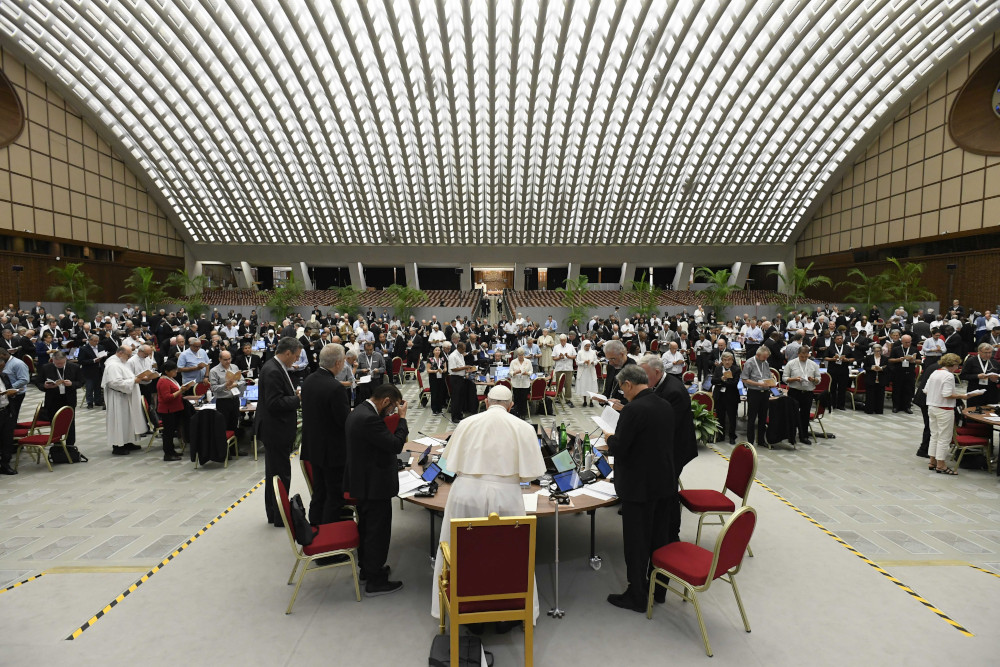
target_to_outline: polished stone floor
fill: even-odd
[[[152,641],[162,653],[148,662],[158,665],[181,655],[197,664],[278,661],[284,664],[323,656],[324,626],[344,645],[361,651],[369,622],[387,626],[388,638],[363,658],[332,660],[333,664],[424,664],[436,622],[426,614],[431,579],[427,563],[427,514],[411,506],[395,513],[391,563],[407,586],[400,595],[354,603],[346,573],[322,573],[307,578],[292,616],[282,614],[291,590],[283,586],[292,562],[284,532],[265,528],[261,492],[255,492],[74,642],[61,641],[262,480],[263,458],[242,457],[225,469],[216,463],[195,470],[189,461],[164,463],[158,448],[114,458],[104,445],[104,411],[78,411],[78,442],[89,463],[57,466],[54,473],[22,457],[20,475],[0,479],[0,589],[45,571],[42,577],[0,594],[7,646],[0,660],[45,656],[82,665],[132,655],[132,649]],[[994,632],[1000,575],[1000,484],[985,472],[962,470],[958,478],[933,474],[914,453],[921,429],[919,414],[870,416],[849,411],[830,414],[825,427],[838,437],[814,445],[760,450],[759,480],[750,497],[761,516],[751,558],[739,578],[754,633],[743,633],[731,594],[723,584],[712,588],[703,607],[717,661],[745,664],[834,664],[833,657],[809,655],[811,641],[833,644],[852,636],[851,646],[833,653],[868,664],[887,664],[890,637],[907,643],[915,630],[934,640],[902,651],[911,664],[937,664],[943,659],[967,657],[975,664],[1000,648]],[[691,607],[677,603],[659,607],[652,623],[609,607],[602,599],[624,585],[619,519],[611,509],[598,512],[597,538],[605,566],[596,574],[587,566],[587,520],[568,516],[561,532],[560,598],[571,610],[563,621],[540,618],[534,657],[540,665],[573,654],[576,664],[619,664],[615,633],[637,629],[636,656],[654,658],[667,646],[689,661],[704,659]],[[688,487],[721,485],[729,444],[707,449],[684,471]],[[965,636],[779,499],[779,495],[977,636]],[[541,523],[539,539],[539,586],[543,611],[554,604],[551,526]],[[520,663],[520,634],[485,638],[504,665]],[[441,432],[453,428],[449,420],[413,406],[410,431]],[[581,408],[560,411],[556,419],[588,428],[598,410]],[[28,418],[40,394],[32,390],[21,412]],[[681,538],[693,540],[695,523],[686,516]],[[417,395],[415,382],[403,385],[408,399]],[[304,490],[296,469],[292,490]],[[231,612],[231,629],[218,617]]]

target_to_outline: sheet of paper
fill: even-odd
[[[582,488],[575,489],[567,492],[568,497],[576,497],[582,495],[589,495],[584,487],[580,487]]]
[[[415,490],[424,484],[424,481],[411,470],[407,470],[398,472],[399,485],[400,489],[399,494],[407,493]]]
[[[428,437],[422,437],[414,441],[418,444],[422,445],[425,447],[429,446],[433,447],[437,447],[442,445],[442,441],[434,438]]]
[[[601,501],[605,501],[609,499],[609,496],[593,490],[588,487],[590,486],[586,486],[582,488],[574,491],[579,494],[583,494]]]
[[[97,353],[96,358],[98,359],[103,358],[107,356],[107,352],[105,350],[101,350],[101,351]]]
[[[587,486],[589,489],[595,492],[603,494],[609,497],[615,497],[617,496],[614,485],[612,483],[605,481],[598,481]]]
[[[592,446],[595,448],[603,448],[607,446],[607,443],[602,435],[592,442]]]
[[[605,407],[600,416],[590,418],[604,431],[612,434],[615,432],[619,416],[619,412],[615,411],[610,405]]]
[[[593,392],[587,392],[588,396],[592,399],[596,399],[602,401],[608,401],[607,397],[601,394]]]
[[[213,403],[206,403],[202,405],[197,409],[205,410],[204,409],[216,410],[216,405]]]
[[[978,389],[967,393],[968,396],[976,396],[981,395],[985,393],[985,389]]]
[[[526,514],[527,513],[533,513],[537,512],[537,507],[539,498],[537,494],[523,494],[522,497]]]
[[[357,384],[366,384],[371,382],[371,376],[369,375],[364,375],[366,376],[362,376],[357,379]]]
[[[606,456],[607,459],[609,464],[614,465],[614,456]]]

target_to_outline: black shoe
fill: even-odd
[[[15,475],[19,472],[13,468],[8,464],[4,464],[6,465],[0,466],[0,474],[5,475]]]
[[[270,523],[276,528],[284,528],[284,522],[279,519],[273,522],[268,522]]]
[[[894,408],[893,407],[892,413],[895,414],[899,412],[899,410]]]
[[[391,569],[389,565],[384,565],[381,569],[382,575],[387,578],[390,573]],[[366,581],[368,577],[367,573],[363,571],[359,571],[359,579],[362,581]]]
[[[574,403],[570,400],[569,401],[568,399],[567,404],[570,408],[575,408],[575,407]]]
[[[916,452],[916,456],[924,458],[930,458],[929,455],[928,450],[924,449],[920,449]]]
[[[113,446],[113,455],[127,455],[131,452],[127,447],[123,446]]]
[[[658,584],[654,592],[654,602],[658,604],[664,604],[666,600],[666,589]]]
[[[178,461],[182,459],[181,455],[177,453],[171,454],[165,454],[163,458],[164,461]]]
[[[94,405],[92,404],[87,404],[87,409],[93,409]]]
[[[399,581],[390,581],[386,580],[379,583],[367,582],[365,589],[365,597],[372,597],[391,594],[403,589],[403,582]]]
[[[132,451],[139,451],[143,448],[142,447],[133,443],[126,443],[124,446],[127,450]]]
[[[908,414],[912,415],[913,413],[912,409],[911,409],[908,408],[903,411],[907,414]]]
[[[620,594],[609,594],[607,598],[608,602],[617,607],[641,613],[646,612],[646,605],[639,602],[630,594],[628,592]]]
[[[345,554],[340,554],[322,558],[315,561],[317,565],[321,567],[348,562],[350,558]]]
[[[102,410],[106,411],[106,405],[103,405],[101,406]]]
[[[461,419],[458,419],[452,418],[452,423],[457,425],[458,424],[460,423]]]
[[[814,440],[810,438],[805,438],[801,440],[802,445],[803,444],[812,445],[814,444]]]
[[[729,444],[734,445],[736,444],[736,437],[733,435],[729,437]]]

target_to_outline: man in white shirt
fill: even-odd
[[[154,374],[156,364],[153,358],[153,350],[149,345],[144,344],[133,347],[134,353],[127,362],[130,369],[137,376],[146,373],[146,379],[140,382],[140,394],[146,398],[151,418],[156,422],[156,386],[153,380],[159,377]]]
[[[797,404],[799,441],[805,444],[813,444],[809,432],[809,424],[810,412],[814,396],[814,390],[821,380],[819,367],[817,363],[810,359],[811,350],[808,346],[800,345],[797,349],[796,358],[788,362],[785,366],[783,376],[789,388],[789,397]],[[794,428],[789,439],[794,445],[795,441]]]
[[[663,365],[668,374],[675,375],[679,377],[683,375],[684,370],[685,356],[679,349],[677,341],[670,341],[668,350],[662,356]]]
[[[545,465],[534,428],[509,413],[512,403],[511,389],[499,385],[492,388],[487,396],[487,411],[466,419],[455,429],[442,455],[449,471],[458,474],[451,486],[442,521],[440,541],[450,541],[450,519],[487,516],[494,511],[502,516],[516,516],[524,513],[520,482],[536,479],[545,473]],[[439,617],[439,600],[436,588],[432,587],[432,616]],[[435,561],[434,581],[438,581],[444,560],[439,556]],[[534,619],[539,615],[537,589],[534,598]]]
[[[563,334],[558,337],[560,342],[553,350],[553,355],[555,380],[557,388],[561,377],[565,377],[563,386],[562,399],[570,408],[575,407],[572,401],[573,373],[573,363],[576,356],[576,349],[571,345],[567,343],[567,336]]]

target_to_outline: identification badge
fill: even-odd
[[[725,393],[727,388],[723,386],[724,387],[720,387],[720,393]]]
[[[904,359],[901,364],[903,368],[905,368],[909,367],[909,361]]]
[[[63,395],[66,393],[66,389],[65,385],[60,384],[58,388],[61,395]]]
[[[235,396],[237,397],[241,396],[242,393],[238,387],[235,387],[231,389],[231,393]]]
[[[843,364],[842,360],[838,359],[836,362],[836,364],[840,366],[841,365]]]

